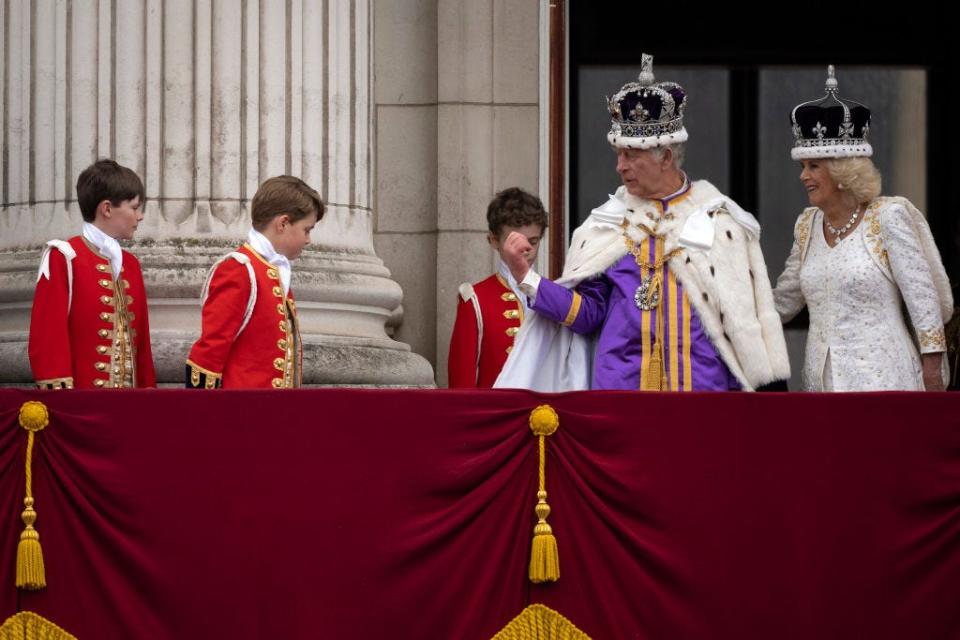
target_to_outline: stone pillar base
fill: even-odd
[[[403,295],[399,287],[377,256],[335,248],[312,246],[294,264],[292,287],[296,298],[304,346],[304,386],[434,387],[433,371],[427,360],[411,351],[409,345],[390,339],[385,326],[393,323]],[[143,267],[149,301],[152,350],[159,383],[163,386],[182,386],[185,360],[193,342],[199,337],[201,322],[200,292],[214,260],[236,248],[240,243],[220,240],[170,239],[138,242],[132,249]],[[28,386],[33,381],[26,352],[32,296],[40,253],[37,249],[13,253],[0,252],[0,300],[0,378],[0,385]]]

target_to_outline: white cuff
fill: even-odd
[[[541,278],[541,276],[532,269],[530,269],[522,280],[518,285],[521,291],[528,297],[530,304],[534,303]]]

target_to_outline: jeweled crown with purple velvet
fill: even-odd
[[[624,148],[647,149],[685,142],[689,137],[683,125],[683,116],[686,104],[685,92],[680,85],[672,82],[655,83],[652,68],[653,56],[642,53],[642,64],[638,82],[627,83],[616,93],[608,98],[608,107],[612,117],[612,125],[606,139],[614,146]]]
[[[795,160],[822,158],[867,157],[872,156],[872,147],[867,140],[871,116],[870,111],[864,104],[838,98],[838,86],[833,65],[829,65],[825,96],[819,100],[802,103],[794,108],[791,114],[791,122],[796,143],[791,151],[791,157]]]

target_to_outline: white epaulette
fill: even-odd
[[[483,335],[483,322],[479,300],[471,283],[462,283],[459,288],[460,297],[465,301],[470,301],[474,308],[477,326],[477,345],[476,354],[475,371],[479,371],[479,364]]]
[[[245,311],[243,321],[236,335],[239,336],[248,324],[253,312],[257,295],[257,285],[255,273],[248,256],[238,252],[231,252],[218,259],[209,270],[208,275],[202,289],[201,296],[201,308],[208,298],[209,287],[217,267],[225,261],[231,258],[245,266],[248,272],[251,287],[250,294]]]
[[[64,256],[66,260],[66,266],[68,286],[67,312],[69,313],[72,302],[72,282],[73,278],[72,265],[72,260],[76,257],[76,253],[72,246],[66,241],[54,239],[47,242],[42,254],[37,277],[37,283],[43,277],[50,279],[50,269],[49,265],[50,253],[53,249],[59,250]]]

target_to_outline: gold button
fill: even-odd
[[[508,353],[509,354],[512,350],[512,345],[505,349],[506,353]]]
[[[507,335],[512,337],[516,335],[519,331],[519,327],[510,327],[505,330],[505,332]]]
[[[105,372],[108,367],[107,363],[101,362],[96,362],[94,366],[97,370],[103,372],[104,370]]]
[[[275,388],[281,388],[283,385],[283,380],[279,378],[275,378],[270,382],[272,382],[272,386]]]
[[[280,330],[284,332],[285,334],[288,330],[288,324],[285,320],[281,320],[278,325]]]
[[[98,354],[103,355],[105,355],[108,351],[108,347],[103,345],[98,345],[96,348]]]
[[[511,292],[506,292],[501,295],[501,299],[505,301],[510,301],[510,302],[518,300],[515,294]]]
[[[114,302],[112,297],[108,296],[101,296],[100,300],[103,304],[112,306]]]
[[[286,350],[288,345],[287,346],[287,342],[285,339],[281,339],[277,341],[277,347],[281,350]]]
[[[515,319],[519,317],[519,311],[517,310],[509,310],[503,312],[503,316],[508,319]]]
[[[126,302],[128,305],[132,305],[134,300],[134,298],[133,297],[128,295],[127,297],[126,295]]]
[[[110,280],[104,279],[102,279],[98,281],[99,285],[104,288],[112,288],[112,284]]]
[[[282,371],[284,370],[285,360],[284,358],[276,358],[273,362],[275,369]]]
[[[267,270],[267,276],[272,279],[276,280],[279,279],[278,271],[275,269],[271,268]]]
[[[101,338],[108,338],[110,334],[109,330],[105,329],[102,329],[98,330],[98,336]]]
[[[286,312],[283,304],[278,304],[277,307],[277,312],[282,315],[286,315]]]
[[[272,291],[273,295],[278,297],[282,297],[282,289],[278,286],[273,286]]]
[[[102,388],[106,383],[106,381],[102,379],[95,379],[94,381],[94,385],[99,388]]]
[[[112,321],[113,315],[107,312],[102,312],[98,315],[102,321],[108,322]]]
[[[107,272],[109,268],[107,264],[96,264],[96,269],[101,272]]]
[[[115,367],[113,370],[114,375],[115,374],[119,374],[120,372],[120,371],[119,367]]]

